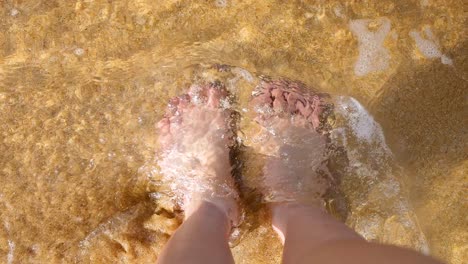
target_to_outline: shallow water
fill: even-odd
[[[463,263],[467,259],[466,200],[467,169],[465,116],[467,95],[466,22],[462,1],[379,1],[362,3],[354,1],[209,1],[146,0],[130,1],[1,1],[0,20],[0,260],[7,263],[108,262],[147,262],[155,260],[177,220],[171,220],[173,215],[159,210],[170,206],[162,194],[157,170],[153,166],[156,136],[154,125],[161,117],[168,99],[183,92],[196,77],[207,78],[197,65],[219,63],[237,66],[240,76],[265,74],[300,80],[315,88],[336,95],[337,122],[334,137],[348,152],[348,166],[341,169],[344,174],[342,189],[348,205],[347,223],[370,240],[402,245],[427,252],[450,263]],[[267,214],[255,194],[246,193],[245,222],[232,246],[238,263],[270,263],[280,261],[281,245],[269,227]],[[258,166],[262,161],[246,148],[241,157],[245,161],[241,170],[246,183],[260,173]],[[235,85],[241,113],[249,97],[252,87],[242,78]],[[247,115],[241,122],[246,132],[250,123]]]

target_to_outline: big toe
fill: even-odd
[[[207,106],[213,108],[217,108],[222,107],[222,101],[227,99],[227,92],[224,88],[220,87],[212,86],[207,89],[208,102],[207,100]]]

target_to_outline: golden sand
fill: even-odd
[[[193,65],[200,63],[221,63],[240,67],[254,73],[296,79],[329,93],[352,96],[362,103],[382,126],[389,146],[393,153],[397,173],[391,177],[378,177],[363,197],[362,186],[370,183],[351,180],[343,184],[344,193],[351,202],[348,224],[368,237],[387,243],[403,245],[422,250],[413,236],[400,234],[415,232],[423,234],[431,255],[455,264],[464,263],[468,257],[466,220],[467,162],[466,142],[467,56],[466,18],[463,1],[448,0],[400,1],[306,1],[230,0],[221,1],[141,0],[87,0],[69,1],[47,0],[0,1],[0,179],[0,263],[147,263],[155,261],[170,233],[179,222],[170,213],[157,211],[165,201],[158,196],[159,184],[148,176],[148,165],[154,158],[156,136],[154,125],[161,117],[168,99],[182,92],[193,78]],[[279,263],[282,247],[269,226],[267,213],[256,201],[246,201],[250,204],[240,238],[232,245],[237,263]],[[350,30],[350,22],[368,18],[368,32],[379,32],[383,21],[390,22],[390,29],[378,46],[375,54],[385,50],[374,68],[356,72],[355,67],[363,40]],[[387,199],[379,186],[396,177],[405,190],[390,203],[393,207],[403,198],[411,209],[402,215],[382,205]],[[439,49],[433,56],[414,42],[411,32],[417,32]],[[254,158],[245,162],[245,176],[256,174]],[[241,91],[238,98],[245,103],[249,91]],[[401,219],[413,219],[418,224],[405,226]],[[427,36],[427,27],[434,36]],[[367,155],[373,156],[370,146]]]

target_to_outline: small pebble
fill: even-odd
[[[218,7],[223,8],[227,7],[228,3],[228,1],[226,0],[215,0],[215,5]]]
[[[12,10],[11,8],[10,15],[14,17],[18,15],[20,13],[19,10],[18,10],[15,8],[13,8]]]
[[[340,18],[344,18],[343,10],[341,6],[335,6],[333,9],[335,15]]]
[[[84,49],[80,48],[76,48],[74,51],[74,54],[78,56],[83,56],[85,52]]]
[[[448,65],[453,65],[453,60],[447,56],[446,55],[442,55],[441,60],[442,63]]]
[[[146,18],[141,16],[137,16],[139,17],[136,17],[135,22],[139,25],[144,25],[146,22]]]

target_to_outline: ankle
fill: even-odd
[[[185,217],[184,222],[195,221],[200,221],[210,226],[215,230],[221,230],[228,236],[232,227],[231,222],[225,211],[209,201],[200,200],[192,202],[185,210]]]
[[[274,203],[270,205],[272,217],[272,225],[274,230],[276,231],[283,243],[288,229],[288,226],[294,224],[293,222],[295,222],[307,219],[315,218],[317,215],[326,214],[326,212],[323,206],[293,202],[289,202],[285,203]]]
[[[315,244],[319,244],[331,241],[348,240],[355,240],[364,241],[362,237],[349,228],[343,223],[339,221],[332,216],[328,214],[324,208],[316,205],[293,203],[288,203],[286,204],[281,204],[273,205],[272,212],[272,221],[273,227],[284,243],[287,236],[290,239],[313,238]]]
[[[184,208],[185,212],[185,219],[188,219],[193,213],[201,208],[205,208],[209,207],[209,210],[215,210],[223,215],[228,221],[229,229],[233,226],[238,225],[239,221],[239,210],[238,205],[236,200],[232,198],[226,198],[222,197],[216,198],[213,197],[208,199],[206,198],[197,198],[190,201],[186,201]]]

